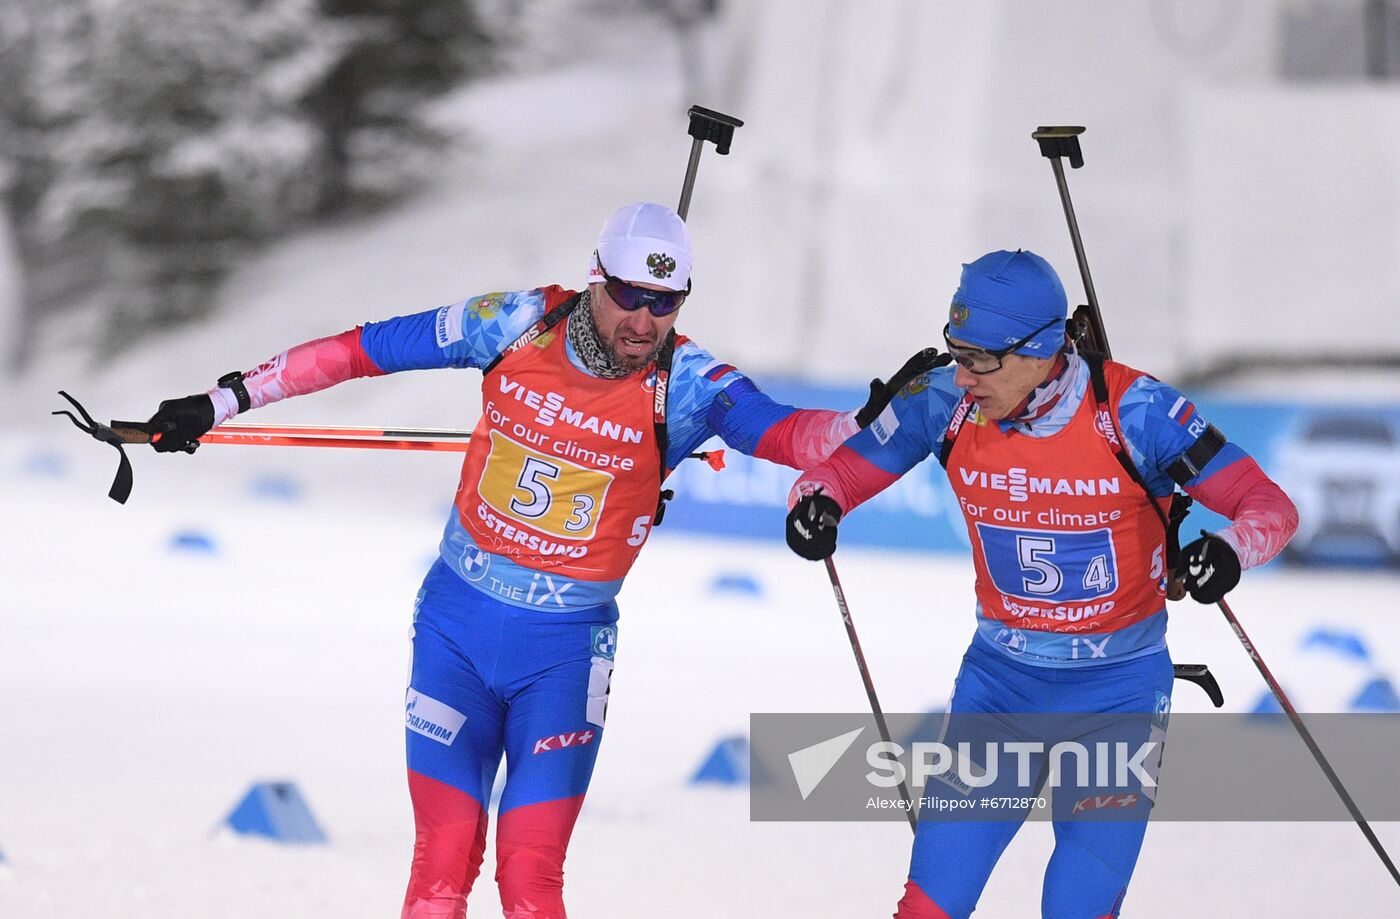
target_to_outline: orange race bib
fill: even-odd
[[[591,581],[609,581],[624,578],[649,534],[659,497],[661,469],[653,423],[654,376],[646,370],[615,381],[596,378],[572,366],[565,349],[566,328],[562,323],[509,354],[482,378],[483,411],[469,446],[455,503],[460,523],[480,549],[507,557],[523,567]]]

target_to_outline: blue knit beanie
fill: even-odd
[[[949,312],[949,337],[978,347],[994,350],[1013,344],[1042,326],[1050,324],[1014,353],[1038,357],[1051,357],[1059,351],[1065,335],[1064,322],[1050,322],[1054,319],[1064,320],[1067,314],[1067,299],[1061,282],[1052,266],[1044,258],[1025,250],[1010,251],[1000,250],[985,255],[963,266],[960,284],[953,297]]]

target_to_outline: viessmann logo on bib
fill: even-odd
[[[562,394],[552,391],[543,394],[529,388],[501,373],[499,377],[499,389],[502,396],[514,399],[537,413],[534,420],[540,425],[549,427],[558,422],[620,442],[641,444],[644,436],[641,430],[582,412],[567,405]],[[658,385],[658,389],[664,401],[664,389]]]
[[[1012,467],[1005,473],[991,473],[981,470],[959,467],[958,471],[963,485],[1008,493],[1013,502],[1027,502],[1031,494],[1040,494],[1066,496],[1100,496],[1120,493],[1121,484],[1119,478],[1059,478],[1031,476],[1024,467]]]

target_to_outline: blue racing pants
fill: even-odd
[[[963,660],[951,701],[949,723],[957,731],[958,717],[981,724],[1008,713],[1048,713],[1035,723],[1056,722],[1054,715],[1076,713],[1062,723],[1085,724],[1079,713],[1144,713],[1132,723],[1165,729],[1174,673],[1167,651],[1093,667],[1052,667],[1027,664],[975,637]],[[1042,895],[1042,914],[1045,919],[1098,919],[1118,916],[1145,834],[1151,800],[1135,795],[1075,797],[1073,789],[1063,787],[1053,793],[1055,846],[1045,872]],[[993,868],[1028,813],[1027,809],[1005,814],[1005,819],[943,820],[930,817],[918,821],[908,882],[896,919],[964,919],[972,914]],[[1117,814],[1081,814],[1081,809],[1130,807]],[[1108,816],[1114,819],[1098,820],[1083,817]],[[1015,770],[1007,763],[1002,774]]]
[[[406,700],[407,765],[417,830],[413,866],[403,911],[404,919],[457,919],[465,914],[466,897],[481,867],[486,839],[487,809],[502,756],[507,764],[497,829],[497,880],[505,912],[545,919],[563,919],[562,880],[565,849],[591,777],[602,734],[617,638],[615,602],[583,610],[550,612],[508,605],[469,584],[440,561],[428,572],[414,612],[411,678]]]

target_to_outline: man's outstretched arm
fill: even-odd
[[[763,393],[747,378],[740,375],[724,387],[712,405],[708,416],[709,427],[731,446],[755,457],[802,470],[809,470],[831,457],[840,446],[878,418],[911,376],[924,372],[935,352],[920,352],[892,375],[888,384],[878,379],[872,380],[870,396],[861,408],[842,412],[819,409],[801,409],[777,402]]]
[[[791,509],[787,519],[787,542],[794,552],[812,561],[828,557],[836,548],[836,526],[844,515],[882,491],[939,448],[954,407],[961,397],[950,370],[933,371],[894,398],[870,424],[833,452],[831,456],[798,479],[788,496]]]
[[[484,366],[542,314],[548,298],[560,296],[557,287],[539,290],[481,295],[436,309],[359,326],[339,334],[299,344],[207,392],[162,402],[150,421],[161,427],[163,435],[153,446],[162,453],[186,449],[206,431],[244,412],[291,397],[316,392],[352,379],[409,370]]]

